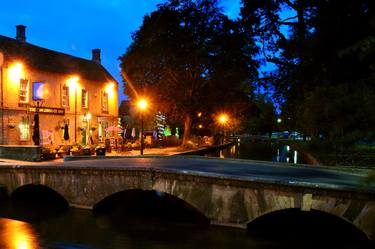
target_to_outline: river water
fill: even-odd
[[[56,207],[45,202],[33,203],[27,203],[21,207],[17,207],[17,202],[8,199],[0,201],[0,225],[0,249],[126,249],[137,248],[162,249],[183,248],[204,249],[213,248],[230,249],[237,248],[260,249],[299,249],[303,248],[310,249],[322,248],[339,249],[367,249],[374,248],[361,232],[348,223],[343,221],[338,218],[317,212],[303,212],[299,210],[280,211],[256,220],[248,224],[248,230],[210,226],[197,223],[193,224],[171,221],[169,213],[154,213],[152,207],[161,205],[151,202],[147,202],[148,206],[144,207],[145,203],[133,206],[134,210],[124,216],[113,210],[106,214],[95,214],[91,211],[72,208],[56,212]],[[131,210],[125,208],[125,213]]]
[[[225,158],[234,158],[255,160],[268,161],[288,163],[297,164],[309,164],[310,162],[304,157],[302,153],[297,150],[286,144],[281,143],[277,141],[265,140],[266,141],[258,140],[245,140],[237,142],[233,145],[218,151],[212,152],[205,154],[205,156],[209,156]]]
[[[115,200],[106,204],[97,213],[87,210],[68,208],[64,202],[57,199],[48,192],[42,193],[40,189],[26,192],[0,200],[0,249],[127,249],[138,248],[161,249],[183,248],[204,249],[230,249],[237,248],[260,249],[315,249],[319,248],[342,249],[366,249],[375,248],[374,243],[370,243],[364,234],[347,222],[333,216],[316,211],[304,212],[297,209],[275,212],[255,220],[248,225],[248,230],[210,226],[178,201],[166,199],[165,195],[151,191],[137,191],[117,196]],[[281,161],[295,163],[306,163],[292,149],[280,144],[255,144],[241,143],[217,153],[216,156],[264,160]]]

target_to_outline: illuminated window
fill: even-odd
[[[102,111],[108,111],[108,93],[103,91],[102,94]]]
[[[65,107],[69,107],[69,87],[67,86],[63,86],[62,89],[62,93],[61,97],[62,101],[62,106]]]
[[[24,102],[22,103],[28,102],[28,80],[22,79],[20,79],[20,102]]]
[[[22,118],[20,125],[19,123],[20,135],[20,140],[23,141],[28,141],[30,137],[30,130],[29,121],[29,117],[25,116],[23,117]]]
[[[81,102],[82,104],[82,108],[88,108],[88,93],[86,89],[82,89],[82,97]]]

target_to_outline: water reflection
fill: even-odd
[[[218,151],[205,154],[205,156],[210,156],[224,158],[235,158],[257,160],[269,161],[289,163],[298,164],[308,164],[309,162],[303,158],[299,152],[288,145],[283,144],[273,141],[244,141]]]
[[[35,249],[39,248],[37,244],[37,235],[29,224],[24,222],[8,219],[0,218],[0,227],[1,235],[0,247],[3,249]]]

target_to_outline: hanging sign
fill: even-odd
[[[61,108],[44,107],[38,107],[38,113],[43,114],[61,115],[65,115],[65,109]],[[28,110],[30,112],[36,112],[36,107],[29,107]]]

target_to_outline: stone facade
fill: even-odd
[[[248,223],[265,214],[284,209],[297,208],[307,212],[311,210],[319,210],[337,216],[354,225],[366,234],[370,239],[375,240],[375,194],[358,191],[349,191],[298,186],[234,179],[223,177],[210,177],[199,174],[177,173],[149,168],[109,168],[71,167],[58,166],[26,167],[14,168],[10,166],[0,166],[0,183],[5,185],[10,193],[22,186],[30,184],[39,184],[44,185],[56,191],[68,201],[71,206],[75,207],[92,209],[105,198],[121,191],[137,189],[148,190],[155,190],[170,194],[187,202],[208,218],[212,224],[219,225],[246,228]]]
[[[31,100],[33,82],[45,82],[44,89],[46,97],[40,104],[41,108],[46,107],[64,109],[65,115],[59,115],[44,113],[39,113],[39,118],[42,144],[69,144],[73,143],[75,138],[74,129],[74,123],[76,117],[76,138],[77,142],[81,143],[83,130],[84,128],[89,130],[94,141],[103,140],[106,134],[104,130],[105,126],[117,125],[118,107],[117,84],[111,89],[108,95],[108,111],[103,111],[101,106],[102,100],[102,93],[109,90],[107,89],[109,82],[97,82],[90,80],[80,79],[77,88],[77,94],[71,86],[69,89],[69,105],[64,106],[62,103],[62,92],[64,86],[68,86],[71,75],[60,74],[41,71],[25,67],[25,72],[24,77],[28,82],[28,97],[29,101],[26,103],[20,103],[19,96],[19,84],[8,79],[7,75],[12,64],[10,63],[3,68],[4,103],[2,121],[0,125],[3,136],[0,140],[2,144],[19,145],[32,145],[32,126],[35,113],[28,108],[35,107],[37,103]],[[21,127],[24,121],[28,127],[28,135],[26,139],[21,139]],[[82,89],[87,90],[87,108],[82,107]],[[65,141],[63,137],[65,123],[68,123],[70,140]],[[90,120],[85,117],[88,113],[92,114]]]
[[[21,32],[23,39],[19,40],[6,37],[0,35],[0,56],[2,60],[0,66],[1,75],[0,80],[0,144],[11,145],[34,145],[32,138],[35,111],[39,110],[39,116],[41,143],[43,145],[54,144],[52,145],[70,144],[74,142],[81,143],[104,141],[105,137],[112,135],[105,132],[105,127],[117,125],[118,109],[118,84],[100,63],[100,49],[93,49],[93,55],[97,56],[90,61],[36,46],[26,42],[25,26],[19,25],[17,32],[17,38]],[[64,127],[67,123],[70,139],[66,141],[63,137]],[[39,83],[42,87],[36,88]]]

